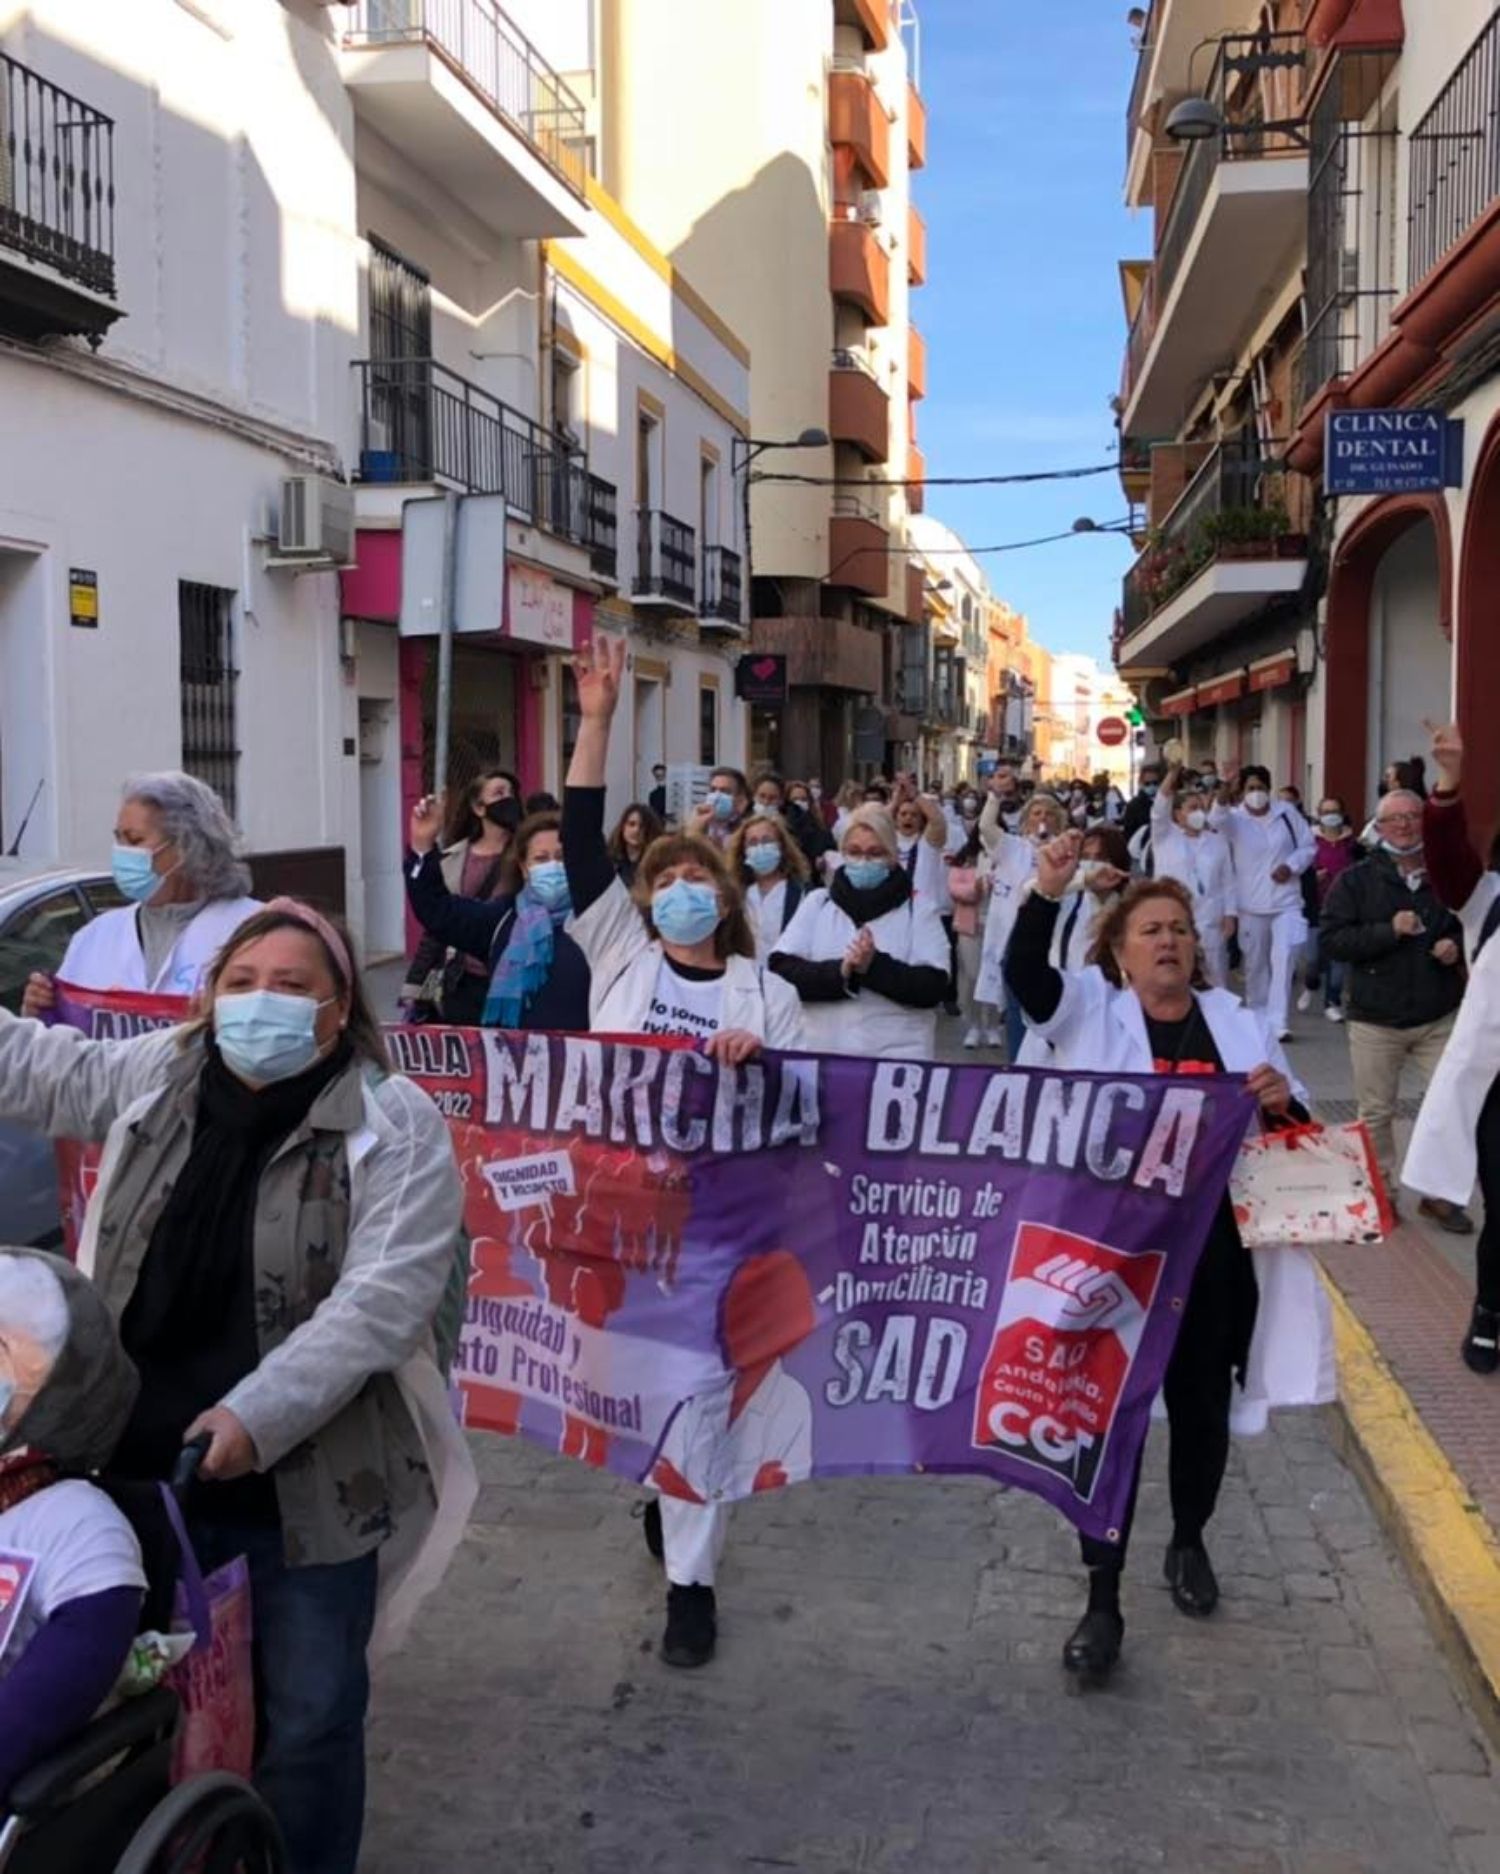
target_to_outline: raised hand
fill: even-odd
[[[1460,785],[1464,752],[1462,736],[1457,723],[1440,725],[1424,718],[1423,726],[1432,737],[1431,754],[1446,789],[1456,791]]]
[[[416,803],[409,819],[409,843],[415,852],[424,853],[432,849],[440,838],[444,815],[443,797],[440,793],[422,797]]]
[[[20,1012],[24,1018],[39,1018],[54,1007],[56,998],[52,977],[34,970],[29,974],[23,992]]]
[[[1067,889],[1077,870],[1084,836],[1075,830],[1063,834],[1040,848],[1037,854],[1036,885],[1045,896],[1053,898],[1061,897]]]
[[[627,652],[626,639],[596,632],[588,649],[574,658],[574,667],[581,716],[584,720],[607,723],[612,719],[619,702]]]

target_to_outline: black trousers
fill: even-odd
[[[1236,1374],[1243,1369],[1258,1301],[1252,1262],[1236,1231],[1225,1201],[1200,1260],[1163,1388],[1170,1435],[1169,1490],[1176,1542],[1198,1541],[1214,1511],[1228,1460],[1230,1407]],[[1079,1540],[1085,1566],[1124,1568],[1139,1484],[1139,1462],[1118,1544],[1084,1536]]]
[[[1485,1222],[1476,1247],[1476,1300],[1483,1308],[1500,1312],[1500,1078],[1491,1086],[1476,1129],[1478,1176],[1485,1214]]]

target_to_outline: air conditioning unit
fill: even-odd
[[[347,484],[323,475],[297,475],[282,478],[276,521],[276,550],[267,563],[303,569],[325,569],[352,565],[354,560],[354,490]]]
[[[861,191],[858,203],[858,218],[869,225],[876,226],[881,224],[884,218],[882,197],[880,192],[876,190]]]

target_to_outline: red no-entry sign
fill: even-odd
[[[1101,719],[1096,728],[1096,735],[1099,742],[1108,747],[1120,746],[1128,739],[1129,727],[1124,719],[1113,716]]]

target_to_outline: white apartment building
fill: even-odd
[[[999,752],[991,738],[990,639],[994,600],[981,567],[952,529],[934,516],[922,512],[908,517],[907,536],[923,576],[924,622],[904,627],[909,658],[925,657],[928,673],[925,687],[911,691],[925,698],[925,707],[918,709],[921,726],[911,767],[948,787],[978,778],[980,761]]]
[[[732,694],[745,611],[731,461],[749,411],[748,349],[599,185],[585,99],[558,72],[593,80],[601,42],[593,0],[498,7],[493,0],[133,0],[130,8],[0,0],[0,121],[29,113],[36,156],[0,169],[0,410],[29,447],[0,456],[0,845],[9,845],[38,783],[44,784],[20,859],[95,858],[105,845],[119,778],[136,769],[184,765],[220,787],[237,815],[262,886],[285,882],[344,908],[372,953],[404,945],[399,864],[406,807],[431,781],[436,613],[411,566],[402,625],[404,505],[446,490],[481,498],[464,509],[450,776],[460,782],[488,764],[516,768],[526,789],[558,788],[574,725],[567,655],[598,621],[630,633],[635,694],[613,751],[612,807],[642,793],[657,759],[688,769],[745,758],[746,712]],[[283,482],[296,475],[304,508],[281,515]]]

